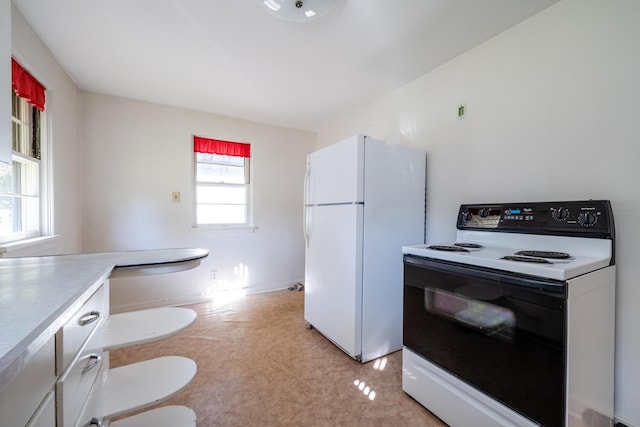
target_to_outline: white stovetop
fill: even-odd
[[[152,266],[192,261],[208,256],[208,251],[203,249],[163,249],[126,252],[100,253],[37,257],[0,259],[0,387],[29,359],[39,346],[43,345],[67,319],[73,314],[75,302],[84,295],[90,296],[104,280],[109,277],[113,269],[137,266]]]
[[[607,239],[530,235],[507,233],[468,231],[458,231],[455,242],[433,242],[425,245],[403,246],[403,253],[506,271],[563,281],[609,266],[612,254],[612,241]],[[499,259],[504,256],[511,255],[520,250],[538,250],[570,253],[571,258],[567,260],[549,260],[552,264],[535,264]],[[451,252],[428,249],[429,245],[451,245],[457,242],[478,243],[484,248],[467,252]]]

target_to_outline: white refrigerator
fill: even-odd
[[[426,154],[423,150],[381,142],[362,135],[357,135],[308,155],[305,179],[304,222],[305,250],[305,288],[304,317],[309,326],[316,329],[350,356],[364,363],[402,348],[403,271],[402,246],[425,242],[425,190]]]

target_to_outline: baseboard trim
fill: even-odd
[[[303,284],[303,281],[290,281],[292,282],[287,282],[278,286],[279,287],[252,291],[248,290],[251,288],[246,288],[245,287],[246,295],[250,295],[259,294],[277,291],[286,290],[290,287],[299,284]]]
[[[159,299],[129,304],[124,304],[112,306],[110,308],[110,313],[120,313],[139,310],[170,306],[181,306],[205,302],[211,301],[211,298],[201,294],[193,295],[170,298]],[[285,290],[294,285],[303,283],[303,281],[293,281],[278,285],[278,288],[264,289],[251,291],[250,288],[245,288],[245,296],[254,295]]]
[[[181,306],[210,301],[211,300],[203,295],[190,295],[192,296],[187,296],[154,300],[149,300],[142,302],[130,304],[124,304],[110,307],[110,313],[120,313],[153,308],[172,306]]]

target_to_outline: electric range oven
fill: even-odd
[[[615,295],[614,225],[610,201],[555,202],[462,205],[457,216],[456,242],[404,247],[403,390],[448,424],[454,426],[611,426],[613,422],[613,386]]]

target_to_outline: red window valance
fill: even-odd
[[[42,111],[44,111],[45,103],[45,87],[37,80],[14,59],[12,57],[12,86],[18,95]]]
[[[194,152],[213,154],[224,155],[247,158],[250,157],[250,144],[226,141],[223,140],[211,139],[194,136]]]

